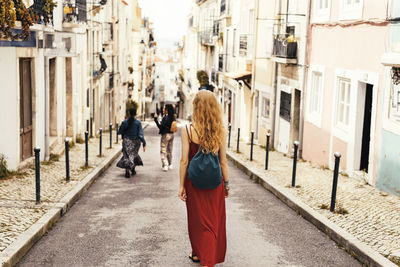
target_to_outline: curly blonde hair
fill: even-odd
[[[224,135],[224,127],[222,121],[222,112],[221,107],[217,99],[213,93],[206,90],[202,90],[197,93],[193,102],[193,121],[196,127],[195,129],[199,136],[199,144],[206,153],[217,153],[221,145]]]

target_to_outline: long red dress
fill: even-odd
[[[227,242],[226,239],[226,219],[225,200],[223,183],[215,189],[199,189],[195,188],[186,174],[185,186],[187,197],[186,203],[188,218],[188,231],[192,249],[192,254],[198,256],[201,262],[201,265],[211,267],[216,264],[224,262],[226,251]],[[200,146],[190,141],[189,154],[189,162],[197,152]]]

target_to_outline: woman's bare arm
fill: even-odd
[[[225,181],[229,181],[228,168],[226,153],[226,134],[224,134],[222,141],[221,146],[219,150],[219,154],[221,169],[224,180]]]
[[[189,160],[189,142],[187,133],[185,128],[182,128],[181,132],[182,146],[182,151],[180,163],[180,188],[183,188],[184,186],[185,178],[188,164]]]

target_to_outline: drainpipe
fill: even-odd
[[[276,61],[274,64],[274,95],[273,106],[272,127],[271,132],[272,130],[271,137],[271,145],[274,149],[275,145],[275,135],[277,110],[276,108],[277,96],[278,90],[277,86],[278,70],[278,64]],[[278,3],[278,14],[282,13],[281,12],[281,1],[279,0]],[[280,32],[280,27],[278,27],[278,35]],[[280,24],[280,19],[279,22]]]
[[[310,23],[311,5],[310,1],[308,1],[307,12],[307,17],[306,19],[307,23],[306,25],[307,29],[305,39],[306,41],[304,47],[304,54],[303,75],[303,83],[300,102],[300,109],[301,107],[300,115],[299,136],[300,141],[299,150],[299,157],[302,157],[303,139],[304,122],[305,114],[304,94],[306,91],[306,79],[308,72],[308,52],[307,54],[308,48],[309,38],[311,37],[310,30],[311,32],[311,27],[309,27]]]
[[[49,126],[49,122],[50,118],[49,113],[49,101],[50,103],[49,96],[49,81],[48,77],[49,69],[49,60],[47,56],[44,56],[44,69],[45,71],[44,76],[45,88],[44,92],[45,96],[45,121],[44,125],[45,139],[45,146],[44,153],[45,161],[48,161],[50,152],[49,149],[49,132],[50,134]]]
[[[250,119],[249,136],[250,136],[253,129],[254,112],[253,111],[254,107],[255,83],[256,65],[257,55],[258,32],[258,28],[259,10],[259,0],[255,0],[255,17],[254,19],[255,31],[253,34],[254,38],[253,43],[253,56],[252,73],[251,90],[251,94]]]

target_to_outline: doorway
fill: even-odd
[[[361,156],[360,165],[360,170],[364,171],[368,173],[369,158],[370,152],[370,147],[371,125],[372,106],[373,94],[373,85],[370,84],[366,84],[365,96],[364,115],[362,130]]]
[[[290,136],[291,104],[291,94],[283,91],[281,91],[280,96],[279,118],[279,136],[278,151],[284,153],[288,153],[289,149]]]
[[[31,67],[32,59],[28,58],[22,58],[19,60],[20,82],[20,160],[22,161],[32,156],[32,132],[33,128],[32,123],[32,86]]]

